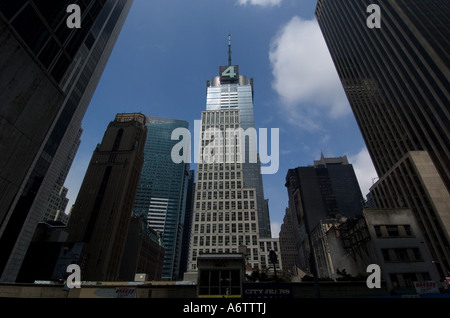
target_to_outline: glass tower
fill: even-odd
[[[0,189],[0,281],[15,281],[35,229],[45,210],[48,199],[77,138],[83,117],[131,6],[133,0],[64,0],[58,1],[19,0],[15,1],[0,1],[0,75]],[[66,11],[70,4],[78,4],[81,10],[81,28],[68,28],[67,21],[70,14]]]
[[[203,253],[235,253],[245,251],[248,265],[254,268],[260,268],[259,237],[271,237],[269,214],[263,191],[261,169],[256,146],[256,132],[254,127],[253,104],[253,80],[239,74],[239,65],[231,65],[231,46],[229,42],[229,58],[228,65],[219,67],[219,75],[207,82],[207,97],[206,110],[201,113],[201,131],[192,231],[188,271],[197,271],[197,256]]]
[[[186,205],[189,199],[187,193],[190,175],[189,170],[189,164],[183,163],[174,163],[171,156],[172,149],[178,141],[171,139],[172,132],[178,128],[188,128],[189,124],[185,121],[147,116],[146,124],[148,131],[144,152],[144,162],[133,210],[135,216],[142,216],[146,219],[147,225],[161,235],[165,251],[162,275],[162,280],[179,280],[180,270],[184,273],[184,269],[180,269],[182,243],[186,209]]]
[[[413,210],[438,270],[444,276],[450,273],[450,115],[449,109],[450,101],[449,81],[450,52],[450,2],[443,0],[389,0],[377,1],[377,8],[372,5],[374,1],[348,0],[342,1],[318,0],[315,14],[354,114],[380,179],[371,189],[371,196],[377,208],[399,208],[408,207]],[[379,27],[372,25],[378,19]]]

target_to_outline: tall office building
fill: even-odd
[[[450,33],[450,2],[442,0],[386,0],[374,2],[369,0],[346,0],[342,1],[318,0],[315,13],[337,71],[380,179],[371,189],[371,196],[377,208],[397,208],[408,207],[413,210],[437,268],[442,276],[448,276],[450,272],[450,115],[449,69]]]
[[[144,154],[144,162],[133,210],[134,216],[143,216],[148,226],[161,235],[165,251],[162,275],[162,280],[176,280],[180,278],[180,268],[183,234],[185,225],[186,205],[190,199],[187,195],[190,175],[188,163],[175,163],[172,159],[172,149],[179,142],[171,138],[173,131],[178,128],[188,129],[189,124],[185,121],[147,116],[146,123],[148,131]]]
[[[51,220],[60,221],[67,225],[68,215],[65,213],[69,200],[67,197],[68,189],[64,185],[66,179],[80,144],[81,140],[80,139],[82,131],[80,127],[76,138],[67,157],[66,158],[63,166],[59,174],[57,179],[52,188],[52,190],[47,200],[47,204],[45,208],[45,212],[41,218],[41,221],[46,221]]]
[[[324,220],[337,220],[343,217],[353,217],[362,215],[364,204],[363,196],[352,165],[348,161],[347,156],[332,158],[327,158],[322,154],[320,160],[315,160],[313,165],[289,169],[286,178],[286,184],[289,200],[289,208],[286,215],[287,226],[295,229],[294,238],[290,237],[292,233],[280,232],[280,241],[289,243],[281,248],[291,249],[291,255],[297,253],[292,248],[297,248],[298,256],[294,257],[299,263],[294,264],[286,262],[287,268],[296,265],[305,271],[312,271],[309,263],[310,255],[310,235],[316,227],[320,227]],[[295,226],[288,224],[294,220]]]
[[[279,242],[284,272],[289,275],[297,275],[297,267],[300,263],[299,256],[300,246],[300,242],[297,242],[298,233],[299,229],[299,225],[297,220],[297,216],[293,210],[286,208],[279,234]]]
[[[246,247],[248,265],[254,268],[260,268],[259,237],[271,237],[269,214],[263,191],[261,169],[256,147],[256,134],[254,130],[253,99],[253,80],[239,74],[239,66],[231,64],[231,45],[229,41],[229,54],[228,65],[220,66],[218,76],[207,82],[207,97],[206,110],[201,113],[201,126],[193,222],[188,270],[194,273],[197,269],[197,257],[202,253],[227,253],[240,252],[239,248]]]
[[[184,280],[184,273],[188,270],[190,242],[192,231],[192,226],[193,212],[195,196],[195,171],[190,169],[188,179],[187,195],[186,206],[186,211],[184,219],[184,224],[183,233],[181,254],[180,269],[180,278]]]
[[[82,119],[133,1],[129,0],[71,0],[53,1],[19,0],[17,1],[0,1],[0,45],[2,57],[0,63],[0,170],[0,248],[0,281],[14,281],[34,232],[59,173],[80,129]],[[69,28],[67,22],[71,14],[66,11],[70,4],[78,4],[81,9],[81,28]]]
[[[145,124],[145,116],[141,114],[117,114],[115,120],[109,124],[102,141],[95,149],[84,178],[67,226],[68,235],[67,242],[83,243],[80,265],[83,280],[106,280],[113,281],[119,279],[119,272],[136,194],[144,158],[144,149],[147,131]]]
[[[320,160],[315,160],[313,165],[295,168],[289,170],[286,176],[286,184],[289,198],[295,203],[295,210],[300,221],[302,219],[301,215],[308,213],[308,222],[311,229],[317,225],[320,220],[327,218],[339,218],[340,216],[351,217],[357,216],[362,214],[364,202],[360,187],[352,165],[348,161],[347,156],[332,158],[327,158],[322,154]]]

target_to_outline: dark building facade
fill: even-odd
[[[33,283],[37,280],[46,281],[53,280],[57,281],[62,280],[68,275],[66,270],[70,262],[66,262],[66,266],[56,273],[55,272],[58,262],[64,259],[58,260],[61,253],[65,255],[66,260],[70,257],[78,258],[74,255],[70,254],[70,250],[65,242],[67,236],[66,225],[59,221],[46,221],[39,223],[37,227],[19,272],[16,279],[17,283]],[[69,253],[64,252],[69,251]]]
[[[320,220],[327,218],[338,218],[341,216],[350,217],[361,215],[364,202],[362,194],[353,167],[348,161],[346,156],[334,158],[325,158],[322,153],[321,159],[317,161],[311,166],[299,167],[288,171],[286,178],[289,198],[293,198],[297,212],[303,207],[304,213],[309,213],[308,218],[309,225],[311,228],[317,225]]]
[[[289,226],[295,230],[294,237],[289,237],[293,233],[280,232],[280,242],[286,242],[290,245],[280,247],[291,251],[291,262],[295,260],[300,263],[295,264],[287,263],[288,268],[296,265],[306,273],[313,273],[310,261],[313,252],[310,243],[310,237],[313,230],[325,220],[333,219],[337,220],[343,217],[353,217],[362,215],[364,202],[360,188],[352,165],[348,162],[347,157],[325,158],[322,153],[320,160],[314,161],[314,165],[289,169],[286,178],[286,184],[289,200],[288,222],[296,222],[296,226]],[[297,248],[298,258],[292,250]]]
[[[161,236],[153,230],[147,226],[147,223],[143,216],[132,216],[130,222],[119,274],[119,281],[134,281],[137,274],[138,275],[143,275],[147,281],[158,281],[162,279],[162,275],[164,259],[164,248]]]
[[[299,225],[297,220],[297,216],[295,215],[295,211],[288,208],[286,208],[285,213],[281,227],[279,235],[279,242],[283,266],[283,270],[286,276],[297,276],[298,274],[297,267],[300,263],[299,253],[301,244],[299,240]]]
[[[180,263],[180,276],[182,279],[185,272],[186,272],[188,268],[188,264],[190,244],[190,240],[192,233],[192,227],[194,206],[195,196],[195,170],[189,170],[188,183],[186,199],[186,211],[184,219],[184,223],[182,243]]]
[[[316,16],[345,91],[380,180],[371,189],[371,197],[376,208],[411,208],[418,221],[437,268],[442,276],[450,274],[450,115],[449,111],[450,99],[449,85],[450,47],[450,26],[449,22],[450,8],[448,1],[438,0],[423,1],[417,0],[396,0],[372,1],[349,0],[341,1],[319,0],[316,9]],[[368,20],[374,18],[372,4],[376,4],[381,14],[379,27],[372,27]]]
[[[49,196],[80,129],[82,119],[130,8],[133,0],[73,0],[53,1],[20,0],[16,1],[0,1],[0,154],[0,238],[0,281],[15,281],[35,229],[44,211]],[[68,28],[67,21],[69,14],[66,7],[71,4],[78,4],[81,9],[81,28]]]
[[[112,281],[118,279],[121,262],[128,231],[135,196],[143,163],[144,148],[147,131],[145,124],[145,116],[141,114],[117,114],[115,120],[109,124],[102,141],[95,150],[92,157],[71,214],[67,228],[68,234],[68,242],[80,242],[84,244],[80,265],[83,280],[106,280]]]

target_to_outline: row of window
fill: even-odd
[[[253,200],[255,196],[251,196],[249,199],[247,196],[243,197],[241,192],[239,191],[201,191],[201,189],[197,189],[197,200],[224,200],[222,199],[229,200],[227,199],[236,200]],[[242,203],[247,201],[237,201],[240,206]],[[239,209],[243,208],[239,206]]]
[[[239,181],[221,181],[197,182],[197,191],[202,190],[211,190],[232,189],[242,189],[242,181],[238,180]]]
[[[201,173],[201,172],[197,174],[197,179],[200,180],[221,180],[240,179],[241,177],[241,171],[235,171],[237,172],[231,171],[215,171],[217,172]]]
[[[409,287],[414,287],[414,282],[417,281],[427,281],[431,280],[431,275],[427,272],[424,272],[420,273],[400,273],[390,274],[390,279],[392,282],[394,288]]]
[[[201,233],[199,234],[221,233],[219,234],[226,233],[257,233],[257,227],[256,223],[223,223],[217,224],[194,224],[194,233],[196,234]]]
[[[227,139],[227,144],[231,144],[234,140],[242,134],[247,134],[255,132],[257,131],[253,128],[249,130],[245,130],[238,124],[227,124],[225,125],[214,124],[210,125],[203,125],[202,128],[201,139],[210,141],[211,140],[220,139],[222,140]]]
[[[222,162],[234,163],[235,162],[240,162],[240,158],[242,154],[240,146],[235,144],[226,142],[226,146],[223,139],[217,139],[213,141],[207,140],[202,140],[201,144],[203,153],[202,152],[203,156],[208,155],[217,157],[222,156],[220,157],[226,156],[228,160],[222,160]],[[235,157],[237,158],[232,161]],[[220,162],[219,160],[216,161]]]
[[[412,262],[423,261],[419,248],[388,248],[384,249],[381,249],[382,254],[385,261],[388,262]]]
[[[257,245],[257,235],[211,235],[213,236],[205,235],[195,235],[193,238],[193,247],[202,246],[209,246],[211,247],[216,246],[220,247],[231,246],[237,246],[244,245],[249,246],[253,245],[253,246]],[[257,248],[253,248],[256,250],[257,254]]]
[[[276,253],[278,250],[278,246],[277,242],[273,241],[269,242],[260,241],[260,251],[263,252],[269,252],[270,250],[274,250]]]
[[[197,200],[200,200],[202,197],[204,200],[207,193],[208,198],[221,199],[254,199],[255,192],[252,190],[239,190],[235,191],[231,190],[221,191],[200,191],[202,190],[235,189],[236,185],[241,186],[241,181],[234,182],[234,181],[229,182],[227,181],[223,182],[219,182],[213,181],[215,182],[197,182]]]
[[[226,209],[224,210],[237,210],[235,209],[255,210],[256,208],[255,201],[216,201],[210,202],[212,201],[208,201],[200,202],[202,201],[197,201],[195,207],[196,210],[209,211],[213,210],[214,211]]]
[[[216,172],[225,171],[232,172],[230,171],[236,170],[241,171],[241,163],[237,163],[233,162],[234,163],[199,163],[197,167],[198,171],[212,171]],[[211,175],[208,179],[212,179]]]
[[[220,153],[216,150],[212,149],[208,149],[211,151],[202,152],[200,159],[202,162],[215,163],[244,163],[244,157],[243,155],[242,157],[240,153],[234,153],[234,152],[223,154],[225,153]],[[256,158],[255,161],[256,163]]]
[[[413,237],[413,232],[412,234],[411,226],[407,224],[403,225],[375,225],[374,228],[377,237],[380,238],[405,237]]]
[[[230,123],[231,124],[240,122],[239,117],[239,111],[205,111],[203,112],[202,113],[202,123],[203,125],[208,124],[226,124]]]
[[[202,213],[196,212],[195,215],[195,223],[200,221],[205,222],[215,222],[220,221],[218,222],[226,221],[224,222],[235,221],[250,221],[248,220],[255,221],[256,219],[256,215],[255,211],[246,211],[240,212],[230,211],[232,212],[227,211],[223,212],[223,211],[217,212],[208,212],[210,213],[200,212]]]

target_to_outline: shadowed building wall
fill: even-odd
[[[117,280],[130,221],[140,175],[143,163],[143,154],[147,129],[145,125],[145,116],[141,114],[118,114],[114,121],[110,123],[101,143],[97,147],[94,152],[72,211],[67,228],[69,233],[68,242],[83,242],[84,246],[80,265],[83,280]]]
[[[450,27],[449,22],[450,2],[442,0],[390,0],[376,1],[381,13],[380,28],[370,28],[367,24],[370,14],[366,12],[373,1],[349,0],[342,1],[318,0],[315,13],[332,58],[380,180],[371,189],[371,196],[377,208],[411,208],[418,222],[437,268],[442,276],[448,276],[450,272],[450,116],[449,68],[450,64]]]
[[[59,1],[18,0],[0,2],[0,174],[0,281],[15,281],[36,227],[45,212],[49,196],[52,192],[81,127],[81,122],[131,6],[133,0],[63,0]],[[81,28],[69,29],[66,22],[69,15],[66,11],[69,4],[78,4],[81,9]]]

